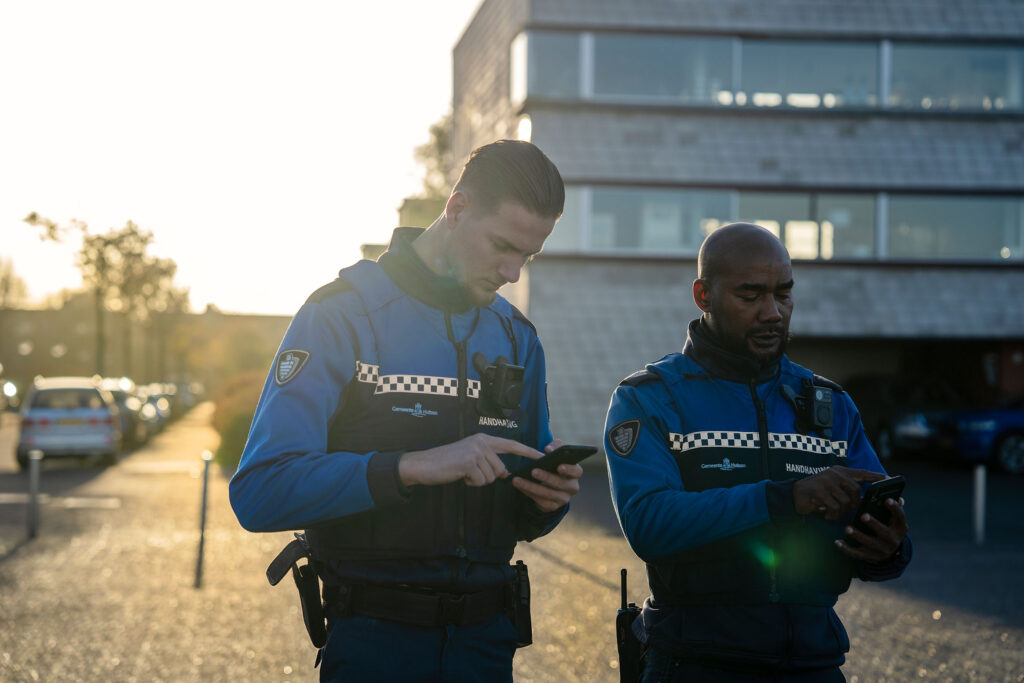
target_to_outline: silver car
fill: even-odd
[[[28,467],[30,450],[41,450],[46,458],[57,457],[98,457],[103,464],[115,464],[120,457],[122,442],[118,409],[112,395],[100,386],[98,379],[83,377],[52,377],[36,379],[22,406],[20,438],[17,450],[17,463],[22,470]]]

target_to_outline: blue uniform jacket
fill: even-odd
[[[405,451],[429,449],[481,431],[517,440],[541,451],[552,439],[548,420],[543,349],[531,324],[500,295],[489,307],[472,307],[453,280],[433,275],[416,255],[410,243],[421,231],[400,228],[379,263],[364,261],[340,272],[339,280],[315,292],[292,320],[264,387],[238,470],[230,482],[230,500],[242,525],[250,531],[305,529],[325,582],[368,581],[424,585],[457,591],[504,581],[516,540],[530,540],[552,529],[566,509],[546,515],[506,481],[475,489],[458,482],[442,486],[403,487],[398,476],[398,459]],[[502,356],[526,368],[520,410],[507,416],[483,416],[476,412],[481,380],[472,359],[478,353],[491,362]],[[511,470],[522,458],[502,455]]]
[[[624,533],[634,551],[647,562],[652,593],[635,628],[645,640],[668,653],[707,660],[724,660],[782,669],[838,665],[850,642],[832,607],[854,575],[866,580],[886,580],[899,576],[911,556],[909,538],[895,559],[878,566],[853,562],[833,546],[849,519],[831,523],[815,516],[799,517],[793,507],[792,482],[833,465],[884,471],[866,438],[855,405],[842,389],[783,357],[779,363],[764,369],[715,345],[699,320],[694,322],[682,354],[672,353],[626,380],[613,392],[606,424],[606,446],[613,502]],[[788,386],[801,395],[811,383],[834,389],[834,417],[831,433],[798,428],[795,407],[782,388]]]

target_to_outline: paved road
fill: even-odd
[[[262,573],[288,534],[253,535],[240,530],[228,506],[225,474],[212,469],[203,586],[194,588],[202,480],[199,454],[218,440],[208,425],[210,407],[206,403],[115,467],[103,469],[56,462],[45,464],[41,534],[36,540],[25,540],[27,476],[16,471],[12,453],[17,424],[6,414],[0,432],[0,681],[314,681],[313,649],[304,636],[293,587],[268,587]],[[855,584],[838,606],[854,643],[844,671],[850,681],[1024,681],[1024,496],[1019,496],[1024,480],[991,473],[988,542],[980,549],[971,542],[971,472],[967,469],[910,462],[890,468],[908,475],[907,500],[916,547],[916,561],[901,580],[887,584]],[[617,606],[619,568],[626,567],[633,579],[629,597],[640,602],[645,592],[642,564],[630,553],[615,524],[602,470],[590,469],[572,515],[548,537],[520,547],[516,555],[529,563],[534,585],[535,645],[520,651],[515,664],[517,681],[617,681],[612,621]]]

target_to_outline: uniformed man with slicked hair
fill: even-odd
[[[379,261],[362,261],[341,271],[338,279],[314,293],[292,320],[264,388],[239,467],[230,484],[231,503],[243,527],[253,531],[306,530],[268,571],[278,581],[297,553],[309,553],[315,576],[305,616],[320,609],[316,580],[323,580],[328,634],[323,636],[324,618],[313,613],[313,641],[326,636],[321,665],[321,681],[509,681],[514,650],[530,641],[524,570],[510,565],[516,543],[544,535],[560,521],[579,486],[580,465],[561,465],[554,474],[534,468],[535,482],[508,473],[560,444],[551,434],[546,399],[544,352],[532,323],[495,291],[518,278],[523,267],[541,248],[563,210],[564,186],[556,167],[534,144],[505,139],[474,150],[438,219],[427,229],[399,228]],[[500,377],[513,378],[503,390],[488,388]]]

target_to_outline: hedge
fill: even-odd
[[[214,458],[221,466],[233,470],[237,468],[246,440],[266,375],[261,372],[251,371],[237,375],[228,381],[214,397],[215,409],[212,422],[221,439]]]

